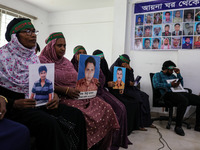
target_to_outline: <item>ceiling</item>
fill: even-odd
[[[71,10],[89,9],[95,8],[110,7],[114,6],[114,0],[20,0],[26,2],[32,5],[34,5],[41,8],[42,9],[48,12],[68,11]]]

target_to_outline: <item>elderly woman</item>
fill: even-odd
[[[93,98],[89,99],[83,99],[79,100],[77,99],[79,95],[80,91],[75,88],[78,74],[76,70],[74,69],[73,65],[69,60],[64,57],[66,46],[65,38],[61,32],[57,33],[53,33],[48,37],[46,41],[47,45],[42,51],[39,57],[42,63],[55,63],[55,91],[60,94],[61,103],[78,108],[82,111],[85,117],[86,121],[88,148],[89,149],[94,145],[98,143],[98,147],[94,150],[108,150],[110,146],[113,131],[119,128],[119,125],[116,118],[115,114],[110,105],[105,102],[98,97]]]
[[[120,125],[120,129],[117,131],[116,131],[113,133],[111,150],[115,150],[119,149],[119,147],[127,148],[130,143],[127,137],[127,120],[126,109],[124,105],[116,98],[104,88],[105,85],[109,85],[112,84],[111,80],[106,80],[106,78],[104,77],[106,76],[111,76],[111,74],[109,70],[107,68],[107,71],[105,65],[102,69],[102,64],[108,64],[106,63],[108,62],[104,61],[103,52],[99,53],[96,55],[101,57],[101,69],[99,79],[100,83],[100,87],[99,85],[97,96],[104,100],[111,105],[113,109],[116,114]],[[78,66],[80,54],[87,54],[87,53],[84,47],[79,45],[80,46],[75,47],[74,49],[74,53],[75,53],[73,58],[71,61],[73,64],[75,69],[78,71]],[[105,76],[104,76],[104,72],[105,74]]]
[[[35,54],[36,42],[36,36],[37,32],[29,19],[21,18],[15,18],[7,25],[6,38],[9,42],[9,43],[0,48],[0,94],[5,96],[8,100],[8,108],[7,117],[13,120],[21,123],[28,127],[32,136],[36,137],[36,146],[37,150],[59,150],[64,149],[81,150],[86,150],[86,137],[85,122],[84,118],[82,114],[79,110],[63,105],[59,105],[58,101],[59,101],[57,94],[55,92],[53,100],[49,102],[44,106],[39,108],[35,108],[36,101],[28,98],[29,74],[29,64],[35,64],[40,63],[38,58]]]
[[[145,93],[141,91],[136,87],[134,85],[134,77],[133,70],[130,66],[129,64],[130,60],[129,56],[125,54],[123,54],[114,62],[110,69],[110,70],[113,74],[114,68],[114,66],[125,67],[126,69],[126,75],[125,88],[123,93],[121,94],[122,93],[118,90],[115,90],[111,89],[111,92],[122,102],[123,102],[126,107],[127,111],[128,121],[128,134],[130,134],[132,130],[139,129],[145,131],[147,130],[143,127],[148,127],[152,125],[150,113],[149,96]]]

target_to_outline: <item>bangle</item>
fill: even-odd
[[[1,95],[0,96],[1,97],[5,100],[6,103],[8,103],[8,102],[7,98]]]
[[[67,89],[65,93],[67,96],[68,90],[69,92],[69,87],[67,87]]]

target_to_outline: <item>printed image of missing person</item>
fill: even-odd
[[[144,33],[143,37],[152,37],[152,26],[144,26]]]
[[[143,35],[143,26],[136,26],[135,29],[135,36],[136,38],[144,36]]]
[[[136,25],[143,25],[144,17],[144,15],[136,15]]]
[[[194,36],[194,49],[200,49],[200,36]]]
[[[163,33],[162,31],[162,36],[171,36],[171,25],[169,24],[163,24],[163,31],[162,29]]]
[[[171,49],[181,49],[181,39],[183,38],[179,37],[172,37],[172,40]]]
[[[152,49],[161,49],[161,38],[153,38]]]
[[[151,49],[151,38],[143,38],[143,49]]]
[[[193,37],[183,37],[182,42],[183,40],[182,45],[182,49],[192,49],[193,39]]]
[[[161,36],[162,34],[162,25],[153,25],[153,37]]]
[[[194,24],[192,23],[183,23],[183,35],[193,35],[193,28]]]
[[[142,50],[142,38],[137,38],[136,40],[135,38],[134,49],[137,50]]]
[[[156,12],[158,13],[154,13],[154,24],[162,24],[162,12]]]

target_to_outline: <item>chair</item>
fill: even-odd
[[[154,118],[153,117],[152,122],[154,121],[158,121],[157,120],[161,121],[165,120],[169,122],[167,123],[166,127],[167,129],[171,129],[170,128],[172,121],[175,121],[175,117],[173,117],[173,107],[171,103],[169,102],[166,103],[163,98],[163,97],[160,92],[160,89],[166,90],[165,91],[166,94],[167,90],[168,89],[162,88],[155,88],[153,87],[153,83],[152,78],[153,80],[154,73],[150,73],[150,78],[152,87],[153,97],[153,107],[164,107],[167,112],[168,110],[169,114],[168,116],[161,116],[157,118]],[[191,129],[191,126],[187,123],[183,121],[183,125],[184,123],[187,127],[187,129]],[[189,89],[186,89],[190,92],[193,92]]]

